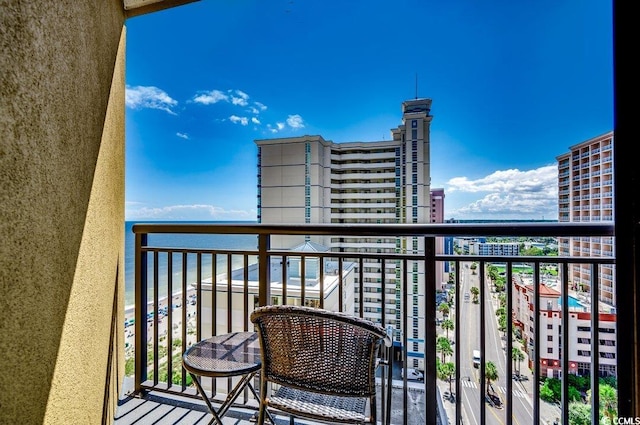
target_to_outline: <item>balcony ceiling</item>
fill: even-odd
[[[131,17],[154,12],[190,3],[200,0],[123,0],[123,4],[127,17]]]

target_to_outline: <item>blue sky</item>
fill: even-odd
[[[401,101],[412,99],[417,96],[432,98],[431,153],[431,187],[445,189],[445,217],[461,219],[557,219],[557,156],[567,152],[571,146],[613,130],[613,77],[612,4],[608,1],[587,0],[491,1],[416,1],[206,0],[127,20],[126,103],[126,220],[256,220],[256,139],[319,134],[335,142],[390,140],[390,130],[401,124]]]

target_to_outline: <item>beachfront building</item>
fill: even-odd
[[[473,241],[468,244],[468,254],[475,255],[498,256],[515,256],[519,255],[520,249],[520,244],[516,242],[509,242],[505,243],[501,242],[483,242]]]
[[[555,289],[539,283],[539,294],[540,312],[537,327],[539,329],[540,371],[541,376],[561,378],[561,344],[562,330],[561,293]],[[568,332],[569,346],[568,355],[569,373],[588,376],[591,369],[591,337],[591,315],[589,304],[584,300],[569,294],[568,298]],[[524,282],[516,276],[514,280],[513,301],[513,324],[521,333],[529,359],[534,358],[534,319],[532,315],[534,298],[533,285]],[[598,376],[616,376],[616,315],[611,313],[600,313],[598,328]],[[533,364],[529,361],[529,367],[533,369]]]
[[[322,308],[333,311],[342,311],[353,314],[355,292],[354,288],[355,266],[352,262],[343,262],[341,278],[337,261],[312,256],[314,252],[327,252],[328,248],[313,242],[307,242],[288,250],[292,253],[284,258],[280,257],[271,257],[270,277],[271,305],[278,305],[303,305]],[[202,287],[203,294],[202,298],[203,335],[210,336],[214,325],[217,335],[232,331],[241,331],[245,329],[229,327],[229,323],[242,327],[246,318],[258,305],[258,291],[259,279],[257,262],[232,270],[230,280],[226,272],[217,275],[215,281],[216,288],[214,301],[212,290],[212,278],[203,280]],[[296,252],[304,252],[306,257],[303,264],[302,257],[296,256]]]
[[[365,223],[369,224],[416,223],[429,223],[443,217],[444,191],[440,188],[433,196],[430,189],[430,147],[431,99],[406,100],[402,105],[402,124],[391,130],[391,140],[385,141],[334,143],[319,135],[257,140],[258,152],[258,219],[259,223],[316,224],[328,223],[339,224]],[[379,263],[371,261],[364,265],[362,282],[356,280],[356,287],[363,286],[364,300],[357,299],[356,305],[362,305],[364,317],[376,322],[381,322],[384,307],[385,326],[389,325],[400,331],[402,320],[396,288],[396,275],[401,272],[399,263],[385,262],[385,270],[381,272]],[[272,248],[292,246],[303,241],[311,241],[325,245],[335,252],[409,252],[416,253],[425,252],[422,238],[387,238],[335,237],[326,239],[309,236],[272,237]],[[424,317],[424,271],[422,264],[410,262],[408,266],[413,289],[411,304],[415,306],[407,334],[411,342],[407,352],[413,358],[415,367],[420,367],[421,354],[424,350],[424,340],[417,337],[425,334],[419,317]],[[440,288],[446,281],[442,266],[436,279]],[[444,244],[439,241],[440,253]],[[396,332],[395,337],[399,338],[401,332]]]
[[[570,147],[569,152],[556,157],[558,165],[558,214],[559,222],[588,222],[613,221],[614,214],[613,143],[613,132],[609,132]],[[615,272],[613,265],[602,265],[599,269],[599,287],[593,291],[591,287],[591,270],[588,264],[575,264],[570,266],[568,279],[571,289],[589,294],[596,293],[600,301],[615,307]],[[612,237],[603,237],[599,238],[558,238],[558,255],[563,256],[571,256],[612,257],[614,242]]]

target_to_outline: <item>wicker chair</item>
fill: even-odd
[[[261,397],[258,424],[264,423],[266,409],[270,408],[289,414],[292,425],[295,417],[315,420],[320,422],[358,424],[377,423],[376,391],[376,371],[381,361],[378,357],[383,343],[385,347],[382,363],[387,365],[387,379],[390,378],[391,364],[387,349],[393,344],[383,328],[369,321],[344,314],[315,308],[294,306],[267,306],[257,308],[251,315],[252,322],[256,325],[260,340],[262,361],[260,391]],[[269,383],[277,384],[275,392],[270,397],[266,391]],[[388,424],[391,392],[389,384],[386,404]]]

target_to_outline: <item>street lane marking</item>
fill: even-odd
[[[476,382],[472,381],[465,380],[461,380],[461,385],[464,387],[474,389],[478,389],[478,385]],[[512,393],[515,397],[523,398],[527,398],[528,396],[527,394],[519,390],[513,390]],[[507,394],[506,387],[501,386],[493,387],[498,389],[497,390],[497,391],[503,394]]]

